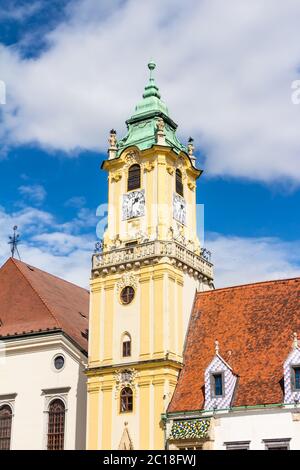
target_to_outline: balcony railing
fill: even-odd
[[[93,255],[93,270],[97,270],[114,266],[142,261],[149,259],[166,256],[175,259],[179,262],[206,276],[211,279],[213,278],[213,266],[211,262],[189,250],[179,243],[175,241],[160,241],[156,240],[138,245],[116,249]]]

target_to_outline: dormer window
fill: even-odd
[[[213,396],[216,397],[222,397],[223,395],[223,374],[221,373],[215,373],[217,374],[212,374],[212,388]]]
[[[300,348],[298,342],[297,333],[293,333],[293,341],[292,348],[283,366],[284,380],[284,403],[299,403],[300,399]]]
[[[300,391],[300,365],[298,366],[292,366],[291,371],[291,380],[292,390],[295,391]]]
[[[233,371],[231,367],[219,353],[219,345],[218,341],[215,341],[215,355],[205,371],[205,402],[204,406],[206,410],[212,410],[228,408],[231,404],[237,379],[237,375]]]

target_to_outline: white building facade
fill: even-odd
[[[1,410],[5,410],[6,420],[2,425],[6,430],[6,436],[0,434],[0,447],[15,450],[19,449],[46,450],[53,440],[52,448],[59,447],[65,449],[85,449],[86,384],[86,379],[84,373],[87,357],[75,347],[73,343],[60,332],[47,334],[35,335],[25,337],[8,339],[1,341],[0,379],[0,424],[1,422]],[[56,407],[57,426],[63,424],[63,429],[51,429],[53,425],[51,415],[53,403]]]
[[[86,424],[86,380],[85,371],[87,364],[88,311],[89,295],[87,291],[26,264],[10,258],[0,270],[0,450],[77,450],[85,449]]]

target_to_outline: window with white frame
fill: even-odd
[[[51,450],[61,450],[65,449],[67,430],[67,412],[68,394],[70,390],[70,387],[63,387],[65,388],[47,389],[42,390],[42,393],[45,397],[44,412],[45,416],[44,427],[44,449]]]
[[[14,405],[15,399],[17,394],[11,394],[9,395],[4,395],[0,396],[0,450],[10,450],[12,447],[12,428],[14,412]]]
[[[0,450],[10,450],[11,446],[11,439],[12,419],[12,411],[11,407],[7,404],[5,404],[0,406]]]
[[[61,399],[57,398],[50,402],[48,409],[48,418],[47,441],[47,450],[64,450],[65,430],[65,404]]]

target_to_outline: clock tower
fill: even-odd
[[[155,63],[149,62],[150,78],[141,100],[127,123],[128,133],[119,141],[114,130],[110,132],[108,157],[101,166],[108,174],[108,224],[104,234],[102,251],[94,255],[92,263],[89,341],[87,449],[164,449],[164,424],[162,419],[174,390],[182,363],[184,340],[196,290],[212,289],[213,272],[211,262],[203,255],[196,229],[196,182],[202,171],[196,167],[192,138],[186,146],[180,143],[176,135],[177,126],[171,118],[153,77]]]

